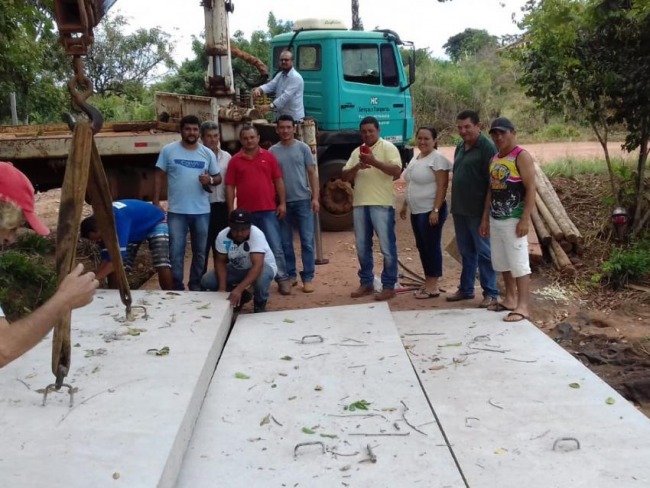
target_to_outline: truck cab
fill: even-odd
[[[321,188],[321,222],[325,230],[342,230],[351,227],[351,187],[338,179],[352,151],[362,143],[359,131],[359,123],[365,116],[373,116],[379,120],[381,137],[395,144],[400,150],[404,164],[411,158],[413,152],[405,145],[415,130],[410,89],[414,76],[413,55],[409,62],[408,78],[399,49],[405,43],[392,31],[349,31],[338,21],[309,20],[295,22],[294,32],[278,35],[272,39],[272,67],[278,71],[280,53],[287,48],[294,54],[294,67],[304,79],[304,103],[306,116],[315,119],[317,126],[317,155]]]

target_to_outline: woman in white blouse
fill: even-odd
[[[410,207],[410,218],[425,277],[425,283],[415,294],[415,298],[420,299],[434,298],[440,295],[438,282],[442,274],[442,229],[448,215],[447,204],[445,200],[452,163],[437,151],[437,132],[433,127],[423,126],[416,133],[419,152],[409,163],[402,176],[407,183],[405,199],[399,217],[406,219],[407,211]]]

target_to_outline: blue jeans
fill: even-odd
[[[184,263],[187,234],[189,229],[191,241],[192,256],[188,286],[190,291],[201,291],[201,279],[205,262],[208,231],[210,214],[179,214],[170,212],[167,217],[169,229],[170,255],[172,270],[173,285],[175,290],[184,290]]]
[[[373,244],[373,232],[377,235],[384,260],[381,278],[381,282],[384,289],[394,289],[397,281],[398,263],[395,230],[395,209],[391,206],[354,206],[353,211],[353,222],[358,258],[360,266],[358,274],[362,286],[372,286],[374,281],[372,248]]]
[[[462,258],[462,269],[459,290],[463,295],[473,296],[476,271],[478,266],[481,285],[484,297],[498,297],[499,293],[496,282],[498,277],[492,266],[489,239],[480,236],[479,229],[481,218],[454,215],[454,225],[458,250]]]
[[[258,306],[264,306],[268,299],[270,285],[274,277],[274,271],[266,262],[262,272],[254,283],[254,305]],[[230,291],[243,281],[250,269],[241,270],[234,268],[227,264],[227,277],[226,290]],[[215,271],[211,270],[204,275],[201,281],[201,285],[205,290],[218,291],[218,281]]]
[[[314,237],[314,215],[311,208],[311,200],[307,199],[293,202],[287,202],[286,207],[286,214],[284,218],[280,220],[283,248],[286,265],[286,271],[289,278],[293,280],[297,277],[296,260],[293,244],[293,229],[297,227],[301,243],[301,256],[303,271],[300,273],[303,283],[313,281],[315,270]]]
[[[262,211],[252,212],[252,224],[258,227],[263,232],[275,258],[278,271],[276,277],[276,281],[283,281],[288,279],[287,271],[282,241],[280,226],[275,210],[271,211]]]
[[[442,247],[441,243],[443,226],[448,216],[448,209],[445,201],[439,211],[439,217],[438,224],[433,226],[429,224],[429,212],[417,214],[411,214],[411,223],[417,247],[425,276],[428,277],[442,277]]]

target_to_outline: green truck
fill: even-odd
[[[410,54],[405,68],[400,51],[413,45],[401,40],[397,34],[389,30],[359,31],[347,30],[339,21],[310,20],[296,22],[294,32],[278,35],[272,39],[272,68],[278,69],[280,51],[289,48],[294,52],[294,65],[305,81],[304,100],[307,121],[299,133],[306,135],[318,161],[321,190],[321,222],[323,230],[345,230],[352,226],[352,189],[339,179],[342,168],[353,149],[361,144],[358,128],[360,120],[369,115],[378,118],[382,136],[400,148],[404,162],[409,162],[412,152],[406,145],[414,130],[410,87],[414,80],[414,56]],[[239,149],[238,134],[243,124],[253,122],[260,130],[263,145],[273,142],[276,136],[274,128],[253,106],[250,95],[234,89],[228,36],[216,36],[227,22],[227,14],[221,1],[203,7],[215,16],[206,25],[207,51],[211,55],[207,85],[214,89],[209,97],[156,93],[156,120],[125,123],[107,123],[95,139],[108,176],[113,198],[151,199],[153,192],[153,174],[158,153],[165,144],[177,139],[176,131],[181,117],[188,114],[220,121],[223,148],[232,152]],[[0,160],[10,161],[27,174],[40,192],[61,186],[72,134],[66,124],[37,126],[0,126]],[[215,75],[215,66],[223,71]]]
[[[315,119],[317,126],[317,153],[321,191],[321,223],[324,230],[343,230],[351,227],[351,189],[338,178],[353,149],[360,145],[359,124],[365,116],[373,116],[378,119],[382,137],[396,145],[400,150],[404,164],[410,160],[413,151],[406,144],[414,132],[414,121],[410,89],[414,79],[414,56],[410,55],[407,70],[403,65],[400,47],[413,45],[402,41],[396,33],[388,30],[362,31],[348,30],[337,21],[296,21],[293,33],[280,34],[272,39],[273,55],[272,66],[278,68],[280,52],[288,47],[294,54],[294,66],[304,79],[304,103],[306,116]]]

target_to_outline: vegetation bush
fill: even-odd
[[[577,139],[583,136],[583,131],[576,127],[570,124],[558,123],[552,123],[542,128],[539,134],[544,141],[567,140]]]
[[[53,263],[42,256],[44,250],[51,249],[51,242],[34,234],[25,234],[18,242],[14,248],[0,252],[0,302],[5,313],[10,321],[16,320],[26,315],[41,305],[51,297],[56,290],[57,278]]]
[[[616,288],[624,286],[630,282],[638,281],[650,276],[650,241],[638,241],[626,248],[614,248],[608,260],[602,264],[602,275],[596,275],[593,279],[598,281],[603,280],[612,286]]]

